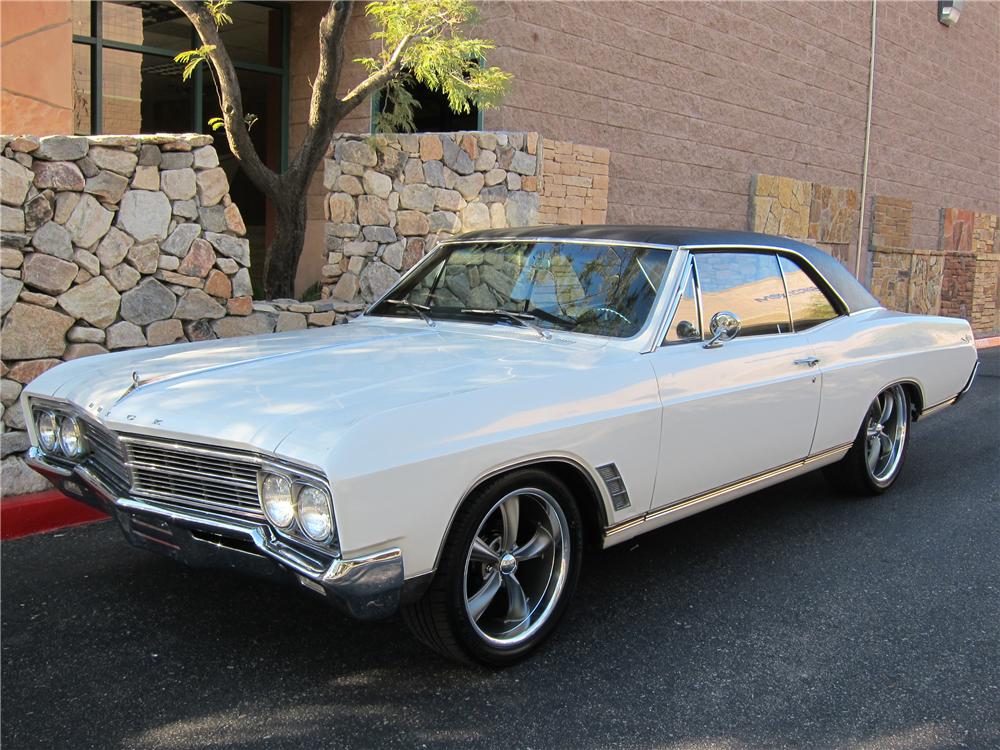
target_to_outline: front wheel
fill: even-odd
[[[858,495],[878,495],[889,489],[901,472],[909,439],[910,405],[905,388],[897,384],[882,391],[871,404],[852,447],[842,460],[824,469],[826,476],[836,487]]]
[[[538,646],[552,631],[568,605],[578,580],[582,557],[582,520],[568,489],[555,478],[539,470],[524,469],[491,481],[475,492],[460,510],[444,549],[434,581],[420,601],[403,609],[403,618],[419,640],[449,658],[501,666],[516,662]]]

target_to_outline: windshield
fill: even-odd
[[[542,328],[627,339],[639,332],[647,320],[671,254],[669,250],[622,246],[564,242],[514,241],[454,243],[442,246],[368,314],[417,318],[421,312],[431,319],[452,319],[487,323],[530,324]]]

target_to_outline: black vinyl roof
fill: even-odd
[[[467,233],[454,238],[471,241],[480,240],[549,238],[568,241],[577,240],[605,241],[625,243],[644,243],[671,246],[697,246],[786,249],[805,258],[833,288],[846,304],[850,313],[882,306],[854,277],[848,269],[835,258],[813,246],[793,239],[748,231],[648,225],[546,225],[485,230]]]

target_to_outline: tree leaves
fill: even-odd
[[[216,45],[203,45],[197,49],[184,51],[178,54],[174,58],[174,62],[185,64],[182,74],[182,80],[186,82],[190,79],[199,64],[206,61],[210,52],[216,49]]]
[[[400,57],[399,71],[385,87],[385,95],[392,103],[391,112],[378,117],[376,128],[381,131],[413,131],[414,100],[402,84],[409,75],[430,89],[444,93],[453,112],[466,114],[474,104],[479,109],[496,108],[508,90],[512,76],[497,67],[487,67],[480,63],[495,46],[490,40],[463,37],[463,27],[478,21],[478,10],[469,0],[380,0],[367,4],[366,13],[381,27],[371,37],[383,43],[379,56],[354,60],[373,74],[388,67],[401,45],[406,45]]]

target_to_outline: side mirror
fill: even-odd
[[[704,344],[704,348],[715,348],[720,347],[722,343],[730,341],[738,335],[742,326],[740,319],[734,313],[727,311],[721,311],[714,314],[710,321],[710,330],[712,337],[709,341]]]

